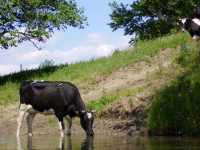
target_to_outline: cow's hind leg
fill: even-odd
[[[71,130],[72,122],[72,118],[70,116],[66,116],[65,118],[67,121],[67,128],[65,130],[65,134],[67,135],[71,135]]]
[[[17,120],[18,127],[17,128],[16,136],[19,137],[21,126],[24,119],[24,118],[26,111],[26,105],[22,104],[21,103],[19,110],[19,114]]]
[[[26,120],[27,119],[28,135],[28,136],[32,136],[32,123],[34,118],[36,114],[37,113],[28,113]]]

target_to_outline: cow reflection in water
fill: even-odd
[[[60,140],[58,145],[58,149],[61,150],[73,150],[73,148],[72,141],[70,136],[68,136],[65,138],[60,137]],[[92,150],[94,149],[93,142],[93,137],[86,137],[83,141],[81,145],[81,146],[80,150]],[[27,143],[27,148],[23,148],[20,137],[17,138],[17,146],[18,150],[23,150],[27,149],[29,150],[33,150],[33,140],[31,136],[28,136]]]
[[[71,142],[71,137],[67,137],[66,141],[64,138],[61,140],[60,146],[59,144],[59,149],[64,150],[73,150],[72,141]],[[93,137],[88,137],[84,139],[81,145],[81,146],[80,150],[93,150]],[[65,141],[66,143],[66,148],[65,145]]]

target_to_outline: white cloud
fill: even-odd
[[[111,55],[114,50],[118,48],[122,49],[123,48],[127,47],[128,43],[128,38],[124,37],[119,38],[117,41],[110,41],[110,40],[106,38],[106,36],[99,33],[89,33],[87,37],[81,44],[68,50],[62,50],[54,48],[53,51],[51,48],[50,50],[46,47],[43,49],[39,51],[29,45],[22,45],[21,47],[14,49],[9,50],[3,54],[1,52],[0,57],[3,57],[0,61],[0,75],[5,74],[16,71],[19,71],[20,65],[21,64],[23,64],[23,68],[36,68],[40,63],[46,59],[53,59],[57,64],[64,63],[74,63],[78,61],[82,61],[96,58],[104,56],[107,56]],[[62,39],[58,36],[57,36],[51,41],[55,44],[57,40],[58,45],[59,44],[63,44],[58,42]]]

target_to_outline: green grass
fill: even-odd
[[[14,83],[9,82],[7,83],[3,86],[0,86],[0,105],[4,105],[8,104],[12,102],[18,101],[19,100],[19,96],[18,91],[19,91],[18,89],[19,85],[18,84],[14,84]]]
[[[153,40],[144,41],[140,41],[136,44],[134,48],[129,48],[131,49],[126,51],[120,52],[116,52],[111,56],[85,62],[81,62],[74,64],[66,66],[65,65],[59,66],[45,70],[39,70],[23,71],[23,72],[0,77],[0,94],[1,92],[0,100],[0,104],[5,104],[14,102],[18,100],[18,88],[20,81],[25,79],[50,80],[54,81],[55,80],[70,81],[83,88],[89,89],[97,84],[96,78],[98,77],[105,76],[120,68],[136,62],[141,60],[145,60],[147,57],[151,57],[158,53],[161,50],[167,48],[174,48],[182,44],[187,42],[189,38],[188,34],[179,33],[164,37]]]
[[[97,111],[97,113],[99,112],[109,105],[123,98],[124,97],[134,96],[136,94],[143,91],[145,87],[139,87],[137,88],[133,88],[123,89],[112,94],[103,96],[100,99],[96,100],[92,100],[87,103],[87,108],[91,109],[91,110],[93,109]]]
[[[92,110],[93,109],[97,111],[98,112],[102,110],[103,108],[111,103],[112,103],[119,99],[119,96],[115,95],[106,95],[108,96],[104,96],[97,100],[94,100],[87,103],[87,107]]]

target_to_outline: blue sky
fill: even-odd
[[[39,44],[42,50],[37,50],[32,44],[28,42],[20,44],[17,48],[10,48],[9,50],[5,50],[1,51],[0,56],[0,75],[7,74],[11,72],[19,71],[20,67],[20,64],[22,64],[24,69],[36,68],[42,62],[46,59],[53,59],[56,64],[65,63],[73,63],[77,62],[91,59],[104,56],[109,56],[114,50],[118,48],[122,49],[128,47],[128,42],[130,38],[123,36],[123,31],[121,30],[112,33],[112,29],[107,25],[110,21],[109,15],[111,12],[111,8],[107,5],[114,0],[77,0],[78,6],[84,8],[85,14],[88,18],[89,25],[84,28],[86,29],[68,28],[66,32],[59,31],[53,34],[52,38],[48,40],[44,43]],[[117,0],[118,2],[131,3],[133,0]]]

